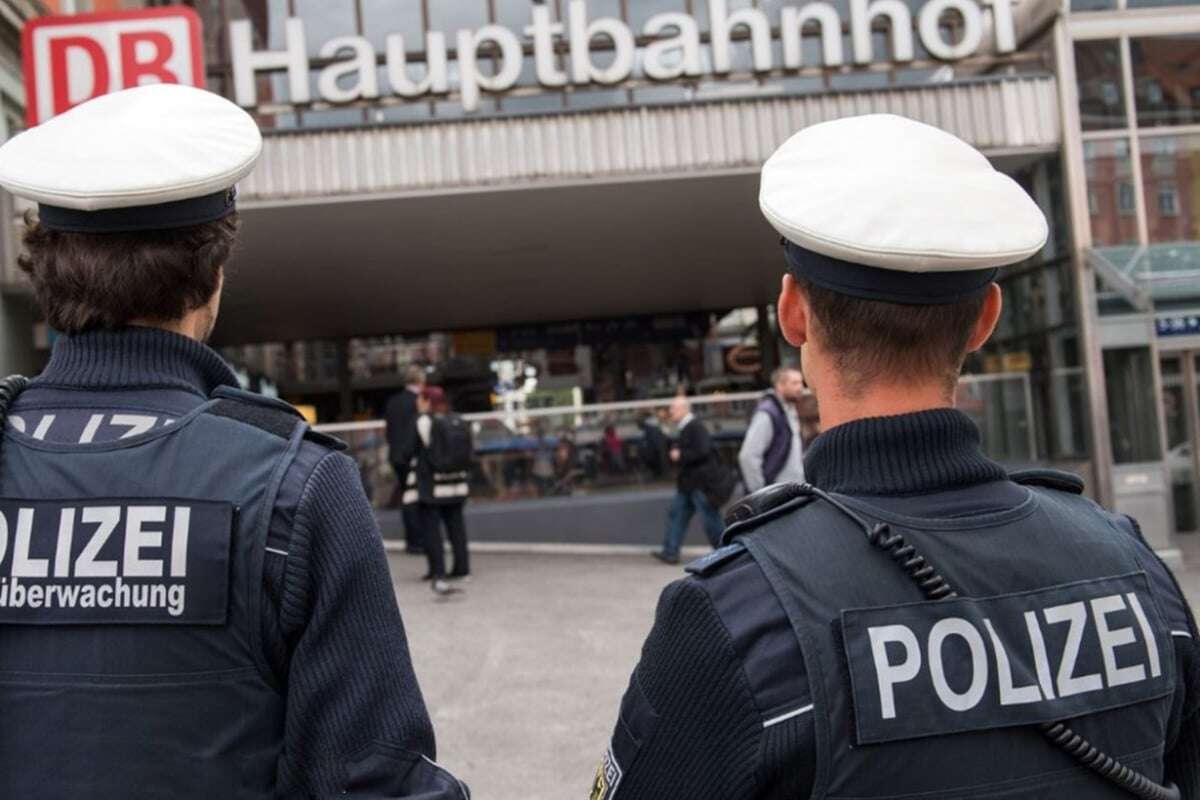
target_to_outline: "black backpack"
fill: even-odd
[[[427,452],[430,463],[436,473],[452,473],[468,471],[472,466],[474,451],[473,440],[470,425],[457,415],[448,414],[441,416],[433,417],[431,435]]]

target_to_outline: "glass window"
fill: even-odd
[[[1195,476],[1191,436],[1189,432],[1189,393],[1181,356],[1164,356],[1161,361],[1163,412],[1167,438],[1167,452],[1166,459],[1170,472],[1177,531],[1196,531]]]
[[[1119,212],[1123,215],[1131,215],[1135,213],[1135,204],[1133,186],[1131,182],[1127,181],[1121,181],[1117,187],[1117,204]]]
[[[1070,7],[1072,11],[1082,11],[1105,10],[1113,9],[1117,8],[1116,0],[1071,0]]]
[[[1096,247],[1136,243],[1138,239],[1135,212],[1135,196],[1132,182],[1129,178],[1132,169],[1128,139],[1094,141],[1085,143],[1084,154],[1089,193],[1094,196],[1095,204],[1089,203],[1092,238]]]
[[[1154,379],[1150,350],[1146,347],[1105,350],[1103,355],[1106,390],[1109,409],[1110,431],[1114,460],[1117,464],[1156,461],[1162,457],[1157,410],[1155,406]]]
[[[588,21],[601,18],[622,18],[621,0],[586,0],[587,16]]]
[[[533,0],[493,0],[494,10],[496,23],[512,30],[520,36],[525,37],[524,29],[532,23]],[[552,2],[548,6],[552,18],[557,18],[557,10]]]
[[[1099,130],[1127,127],[1127,122],[1121,78],[1120,48],[1116,40],[1075,42],[1075,54],[1082,130]]]
[[[459,30],[465,29],[473,31],[489,23],[487,0],[428,0],[429,16],[429,25],[431,29],[445,32],[449,41],[454,41]]]
[[[687,13],[687,8],[685,0],[634,0],[629,3],[628,11],[629,21],[631,26],[637,35],[641,35],[647,21],[652,17],[661,13],[672,12]],[[706,10],[698,5],[695,12],[698,15],[706,15]]]
[[[406,52],[422,52],[425,48],[421,0],[359,0],[362,14],[364,33],[380,55],[385,53],[386,37],[390,34],[402,34]],[[453,42],[447,46],[453,47]]]
[[[1175,184],[1171,183],[1161,183],[1158,188],[1158,207],[1159,213],[1163,216],[1178,216],[1178,193]]]
[[[295,15],[304,21],[307,51],[310,57],[317,56],[322,46],[334,37],[357,34],[357,14],[354,0],[294,0]]]
[[[1186,136],[1145,136],[1140,139],[1149,240],[1156,243],[1200,240],[1200,133]]]
[[[1197,0],[1127,0],[1127,6],[1131,8],[1171,6],[1194,5]]]
[[[1130,44],[1138,126],[1143,127],[1200,123],[1200,34],[1131,39]]]

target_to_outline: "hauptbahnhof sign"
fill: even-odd
[[[845,20],[833,4],[821,0],[782,8],[776,27],[766,13],[757,9],[728,10],[726,0],[708,0],[709,59],[702,58],[701,24],[696,16],[680,12],[659,13],[647,20],[639,34],[651,40],[639,49],[634,30],[624,21],[613,18],[588,19],[585,0],[570,0],[564,22],[554,20],[547,5],[533,5],[531,23],[521,31],[495,24],[454,33],[453,50],[445,32],[431,31],[417,44],[396,33],[385,37],[385,80],[378,75],[379,52],[362,36],[338,36],[320,44],[319,59],[330,61],[319,73],[315,91],[311,88],[306,26],[300,18],[285,21],[283,49],[255,49],[249,20],[232,21],[229,32],[235,101],[250,109],[260,104],[256,78],[259,73],[286,71],[288,96],[271,101],[304,105],[316,101],[338,104],[381,98],[386,93],[409,99],[458,92],[465,111],[479,110],[482,92],[504,92],[517,86],[525,56],[523,36],[531,38],[537,82],[546,87],[620,84],[634,77],[636,68],[648,79],[665,81],[731,73],[735,33],[749,35],[752,71],[762,73],[781,67],[793,70],[803,68],[802,36],[815,28],[821,40],[821,66],[866,65],[877,59],[872,47],[872,26],[880,17],[889,23],[891,60],[900,64],[914,60],[913,10],[902,0],[849,0],[850,52],[846,54],[842,39]],[[974,0],[927,0],[916,13],[916,32],[924,49],[935,58],[953,62],[976,54],[987,44],[993,53],[1009,53],[1017,49],[1012,0],[985,0],[986,8]],[[423,50],[425,67],[419,80],[409,72],[408,53]],[[958,33],[951,42],[942,24],[949,13],[959,17]],[[781,41],[782,64],[775,64],[773,46],[776,30]],[[608,42],[602,65],[596,63],[596,42]],[[495,57],[495,69],[483,72],[479,62]],[[566,64],[560,66],[557,51],[566,42]],[[456,54],[457,70],[450,70],[450,53]]]
[[[887,22],[890,60],[899,64],[915,60],[915,37],[932,57],[948,62],[970,57],[985,48],[1000,55],[1017,49],[1012,0],[927,0],[914,11],[905,0],[848,0],[849,53],[842,40],[847,21],[832,3],[819,0],[782,8],[776,20],[758,8],[728,10],[727,0],[709,0],[705,43],[699,17],[677,11],[651,16],[637,33],[620,18],[589,18],[584,0],[569,0],[564,20],[555,20],[546,4],[532,5],[530,24],[519,30],[495,24],[453,32],[429,31],[420,42],[396,33],[386,36],[383,55],[364,36],[336,36],[319,45],[320,70],[313,90],[305,20],[293,17],[283,21],[284,46],[279,49],[256,48],[249,20],[232,21],[228,32],[235,102],[250,109],[260,106],[257,77],[263,73],[286,73],[286,96],[268,98],[272,104],[347,103],[376,100],[388,95],[408,99],[457,93],[466,112],[478,110],[483,92],[501,93],[515,88],[523,70],[527,47],[531,47],[537,83],[547,87],[621,84],[635,77],[664,82],[733,72],[735,40],[747,41],[753,73],[806,68],[803,41],[806,35],[820,38],[820,67],[865,66],[877,60],[871,34],[877,21]],[[204,85],[199,17],[189,7],[168,7],[118,13],[38,18],[24,32],[29,121],[33,125],[99,94],[149,82],[176,82]],[[423,70],[409,63],[413,52],[423,52]],[[946,17],[957,16],[956,33],[947,35]],[[775,38],[780,42],[781,63],[776,63]]]

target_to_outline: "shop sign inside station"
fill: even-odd
[[[229,32],[234,98],[242,107],[255,108],[268,99],[259,96],[257,77],[264,73],[286,73],[287,96],[268,98],[271,103],[302,104],[317,102],[336,104],[375,100],[389,95],[409,99],[457,93],[466,112],[478,110],[483,92],[505,92],[517,86],[525,61],[525,42],[531,40],[537,83],[548,88],[591,85],[616,85],[640,77],[661,82],[732,73],[735,37],[747,37],[754,73],[806,68],[802,44],[803,34],[819,31],[821,67],[865,66],[877,60],[871,29],[878,19],[888,22],[891,61],[901,63],[914,61],[914,24],[921,44],[932,57],[951,63],[983,52],[1009,53],[1017,49],[1012,0],[927,0],[914,10],[905,0],[848,0],[848,21],[833,3],[820,0],[783,7],[776,17],[756,8],[728,9],[726,0],[708,0],[708,43],[702,41],[700,18],[685,12],[660,13],[649,18],[638,32],[616,18],[589,18],[585,0],[569,0],[563,21],[555,20],[546,4],[533,4],[530,23],[521,30],[494,24],[450,33],[431,30],[420,43],[395,32],[386,37],[382,55],[366,37],[351,35],[332,37],[315,48],[322,63],[315,82],[310,80],[309,38],[303,18],[286,19],[281,49],[256,48],[249,20],[231,21]],[[958,32],[951,41],[942,24],[947,13],[959,17]],[[423,70],[408,64],[411,52],[424,52]],[[849,53],[842,40],[847,21],[850,34]],[[638,36],[653,40],[638,47]],[[603,55],[596,44],[605,42]]]

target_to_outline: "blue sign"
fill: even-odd
[[[1160,317],[1156,319],[1156,331],[1159,336],[1200,335],[1200,315],[1185,315],[1187,316]]]

